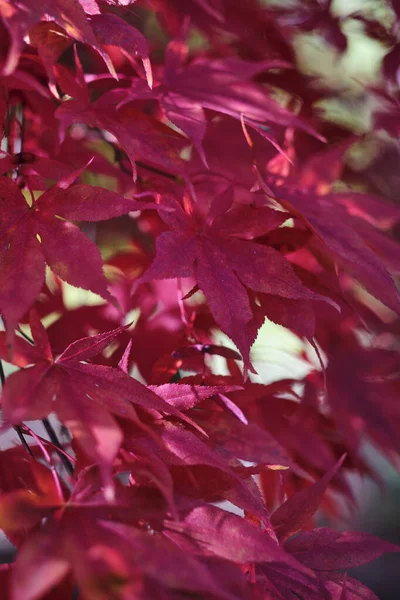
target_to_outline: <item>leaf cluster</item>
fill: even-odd
[[[380,479],[362,452],[367,441],[394,463],[400,450],[399,276],[398,135],[400,130],[399,91],[399,1],[388,2],[381,21],[367,11],[340,15],[331,0],[267,6],[259,0],[78,0],[0,0],[0,313],[3,325],[0,335],[2,440],[15,436],[0,452],[0,527],[16,549],[16,560],[0,568],[0,596],[6,600],[177,600],[188,598],[231,600],[376,600],[375,594],[346,573],[400,547],[362,532],[340,531],[341,506],[357,507],[350,480],[353,473]],[[300,41],[315,33],[340,62],[346,58],[350,22],[387,50],[374,84],[363,84],[356,100],[369,115],[363,136],[320,109],[334,100],[343,110],[350,102],[342,90],[304,72],[296,55]],[[266,353],[259,357],[268,322],[291,332],[300,350],[286,349],[286,376],[276,375]],[[317,511],[323,511],[328,527],[316,528]]]

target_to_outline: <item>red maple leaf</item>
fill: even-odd
[[[81,475],[68,501],[58,495],[55,486],[37,494],[19,490],[3,496],[0,500],[0,525],[6,532],[13,532],[46,519],[45,525],[31,533],[21,549],[11,574],[12,597],[16,600],[33,600],[40,598],[54,586],[62,582],[71,569],[83,595],[88,598],[94,597],[105,600],[135,596],[149,597],[160,588],[170,592],[174,590],[210,595],[227,600],[234,600],[238,597],[222,589],[211,568],[201,560],[184,552],[166,537],[151,534],[143,525],[143,518],[152,523],[157,512],[149,503],[137,496],[134,489],[127,490],[118,485],[114,505],[104,502],[92,470]],[[161,505],[158,512],[161,518],[165,510]]]
[[[256,322],[246,288],[264,294],[269,294],[291,300],[315,300],[323,298],[305,287],[295,273],[290,263],[278,251],[249,240],[278,227],[287,217],[286,213],[276,211],[267,206],[237,205],[233,202],[233,190],[229,189],[213,199],[207,215],[196,215],[196,205],[187,205],[185,210],[174,200],[164,200],[176,209],[170,216],[161,217],[172,229],[158,236],[156,256],[152,264],[140,281],[168,278],[194,276],[200,289],[206,296],[211,312],[219,326],[236,344],[245,362],[245,369],[249,366],[249,353],[258,328],[263,321]]]
[[[84,451],[93,461],[101,465],[105,484],[110,486],[110,470],[124,437],[115,417],[131,420],[141,427],[134,405],[150,410],[178,416],[190,422],[181,412],[145,386],[118,369],[87,363],[89,359],[99,353],[115,339],[124,328],[120,328],[73,342],[57,359],[53,358],[46,331],[34,311],[31,318],[31,329],[35,343],[34,347],[20,337],[15,339],[15,351],[12,362],[24,368],[9,376],[2,392],[1,400],[6,422],[17,424],[25,420],[42,419],[54,412],[69,429]],[[5,336],[2,332],[0,346],[1,358],[10,361]]]
[[[362,532],[340,532],[325,527],[301,533],[285,542],[284,547],[302,563],[318,571],[333,571],[360,566],[372,561],[381,556],[386,552],[400,552],[399,547]]]
[[[4,443],[12,435],[21,445],[0,452],[0,527],[17,549],[16,561],[0,569],[0,596],[6,600],[133,600],[179,600],[189,597],[235,600],[377,600],[375,594],[342,572],[399,548],[364,534],[314,528],[317,509],[333,520],[341,515],[337,494],[353,508],[358,500],[348,481],[352,472],[379,480],[379,473],[361,453],[365,436],[394,462],[399,447],[399,296],[394,278],[400,274],[399,229],[400,213],[395,201],[397,157],[394,140],[400,129],[398,83],[400,2],[392,0],[383,20],[365,8],[343,17],[332,0],[305,0],[280,6],[255,0],[153,0],[151,4],[132,0],[0,0],[0,176],[0,278],[0,377]],[[362,92],[354,104],[343,87],[298,66],[298,41],[304,32],[322,37],[341,54],[356,42],[349,20],[387,50],[376,86],[357,84]],[[304,374],[276,380],[275,359],[263,352],[263,372],[244,382],[239,360],[243,357],[245,376],[251,367],[250,348],[265,317],[298,335],[293,363]],[[340,104],[349,116],[361,105],[373,111],[361,137],[355,124],[331,108]],[[65,282],[100,294],[105,302],[77,301]],[[224,346],[216,327],[229,335],[241,353]],[[56,417],[62,422],[62,442],[50,421]],[[286,346],[276,360],[288,362],[291,350]],[[3,359],[19,368],[3,369]],[[310,343],[321,361],[318,370]]]
[[[47,16],[64,29],[72,39],[89,44],[99,52],[112,72],[114,72],[113,66],[108,56],[96,39],[81,3],[73,0],[22,0],[19,4],[19,11],[6,3],[0,3],[0,14],[10,34],[12,42],[5,67],[5,74],[11,74],[17,65],[24,42],[24,38],[28,33],[30,28]]]
[[[262,186],[267,194],[275,198],[287,210],[294,216],[300,219],[313,232],[321,246],[322,251],[327,254],[359,281],[373,295],[397,313],[400,309],[399,294],[392,278],[382,262],[379,256],[369,244],[368,235],[369,229],[364,227],[361,220],[361,227],[350,213],[373,222],[374,212],[378,209],[373,197],[355,192],[319,195],[313,190],[298,189],[281,182],[277,185],[273,180],[273,175],[269,182],[270,188],[261,182]],[[392,212],[388,206],[388,217],[390,221],[395,220],[394,214],[398,212],[396,207]],[[366,230],[367,235],[365,241],[361,235]]]
[[[100,221],[124,214],[139,208],[140,204],[105,189],[86,185],[74,185],[65,190],[55,185],[29,205],[18,186],[10,178],[2,177],[0,181],[0,214],[1,218],[0,231],[1,240],[0,261],[0,309],[4,317],[11,336],[18,321],[29,308],[41,290],[45,273],[45,263],[62,279],[75,286],[90,290],[109,300],[111,299],[102,267],[102,258],[95,244],[89,240],[71,220]]]
[[[121,100],[121,93],[117,90],[112,90],[104,94],[94,102],[91,101],[90,88],[86,82],[80,61],[75,51],[76,77],[67,69],[57,65],[56,80],[62,90],[73,98],[60,104],[55,116],[60,120],[62,136],[67,127],[74,123],[84,123],[91,127],[97,127],[108,131],[114,135],[126,153],[132,165],[134,181],[137,177],[136,162],[137,158],[145,158],[147,162],[160,166],[170,173],[184,175],[185,166],[178,154],[184,147],[184,138],[179,134],[159,121],[143,112],[129,106],[121,107],[118,111],[118,106]]]
[[[298,128],[318,137],[315,131],[303,120],[284,108],[276,101],[265,93],[265,89],[250,80],[253,76],[272,69],[286,69],[292,67],[289,63],[279,60],[256,62],[245,61],[232,57],[221,59],[200,58],[187,65],[188,48],[184,39],[184,30],[180,37],[170,42],[167,48],[163,76],[151,91],[140,78],[133,78],[130,90],[121,92],[120,106],[133,100],[158,100],[165,116],[189,137],[198,151],[203,162],[207,167],[207,160],[203,147],[203,140],[206,132],[207,124],[205,109],[228,115],[252,127],[259,133],[274,143],[275,137],[265,123],[277,126],[289,126]]]
[[[319,507],[329,483],[339,469],[343,462],[344,458],[343,456],[322,478],[310,486],[305,488],[290,498],[275,511],[271,517],[271,522],[280,540],[284,540],[304,528]]]
[[[47,72],[53,93],[56,95],[54,68],[59,58],[72,43],[74,38],[89,44],[100,52],[106,62],[111,73],[115,76],[115,71],[107,52],[107,47],[118,47],[131,62],[135,63],[135,56],[138,55],[142,60],[149,85],[152,83],[152,77],[147,40],[138,30],[116,15],[110,14],[102,14],[97,10],[96,14],[92,14],[88,23],[91,31],[84,39],[70,32],[60,20],[56,20],[61,27],[52,22],[38,22],[30,29],[30,43],[37,49],[42,62]]]

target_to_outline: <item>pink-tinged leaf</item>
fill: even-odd
[[[268,317],[273,322],[287,328],[300,336],[312,341],[315,332],[316,320],[312,304],[309,300],[284,298],[270,294],[262,294],[259,298],[259,302],[264,312]]]
[[[340,597],[340,600],[347,600],[348,596],[347,591],[347,573],[345,573],[343,581],[343,586]]]
[[[25,529],[31,529],[46,516],[48,516],[62,504],[60,500],[57,502],[52,498],[35,494],[30,490],[24,490],[20,489],[10,493],[0,495],[0,528],[6,532],[19,531]]]
[[[120,447],[123,438],[122,431],[111,414],[101,403],[97,401],[95,392],[91,395],[89,390],[81,385],[79,374],[75,379],[67,372],[60,370],[58,374],[58,393],[63,401],[57,403],[56,409],[58,417],[70,430],[74,438],[80,445],[87,455],[94,461],[98,461],[103,477],[103,482],[106,488],[105,493],[112,494],[111,467]]]
[[[203,141],[206,130],[207,122],[205,114],[200,104],[197,104],[187,99],[182,95],[170,92],[161,96],[160,105],[168,119],[186,134],[193,143],[197,150],[203,163],[207,168],[207,162],[203,147]]]
[[[228,489],[223,490],[222,495],[223,499],[233,504],[244,511],[246,517],[258,527],[261,522],[271,539],[276,541],[276,537],[269,522],[269,517],[263,497],[254,478],[248,473],[244,467],[241,467],[239,461],[231,460],[230,463],[240,473],[243,478],[234,485],[230,484]],[[251,467],[247,468],[250,472]]]
[[[372,561],[387,552],[400,552],[400,547],[362,532],[339,532],[326,527],[300,533],[284,543],[284,548],[298,560],[312,569],[320,571],[332,571],[357,567]]]
[[[398,423],[396,414],[393,409],[394,396],[397,392],[396,388],[391,389],[388,379],[396,367],[391,362],[397,358],[389,352],[378,348],[361,348],[350,335],[342,338],[340,343],[335,352],[331,351],[326,374],[327,390],[329,401],[332,407],[335,420],[343,431],[349,447],[355,447],[359,443],[360,435],[365,430],[386,447],[388,443],[394,448],[399,449]]]
[[[72,41],[66,34],[62,28],[58,26],[53,22],[39,22],[30,29],[30,42],[32,46],[36,48],[44,67],[45,67],[49,80],[53,85],[55,82],[53,68],[64,51],[71,45]]]
[[[158,386],[149,386],[147,387],[162,398],[169,404],[180,410],[188,410],[206,399],[217,395],[222,392],[226,393],[231,391],[235,391],[242,388],[238,386],[213,386],[191,385],[181,383],[183,384],[166,384]]]
[[[100,14],[99,2],[96,0],[79,0],[81,5],[83,8],[86,14],[91,16],[95,15]],[[128,0],[128,2],[121,2],[121,5],[132,3]]]
[[[287,452],[269,432],[259,426],[255,423],[250,422],[246,425],[236,418],[230,417],[229,420],[225,414],[223,419],[217,418],[213,419],[209,418],[204,422],[204,426],[212,442],[239,459],[266,465],[288,467],[291,465],[291,460],[288,456]]]
[[[65,102],[56,110],[56,115],[61,121],[64,129],[73,123],[85,123],[92,127],[99,127],[108,131],[114,135],[127,155],[132,165],[134,181],[137,175],[135,161],[141,159],[145,160],[148,164],[160,167],[172,174],[184,175],[184,164],[178,155],[184,145],[184,138],[170,128],[142,112],[130,106],[124,106],[117,111],[116,106],[121,98],[111,92],[104,95],[88,107],[82,107],[81,103],[75,104],[74,101]]]
[[[313,573],[309,570],[303,571],[297,568],[292,568],[288,565],[275,563],[266,565],[260,568],[267,577],[266,590],[271,593],[272,600],[285,600],[291,598],[313,600],[331,599],[327,595],[324,583]]]
[[[128,58],[134,58],[137,53],[143,62],[149,87],[152,88],[152,75],[149,57],[149,50],[146,38],[134,27],[116,15],[107,13],[109,14],[97,14],[92,17],[91,24],[94,33],[99,43],[106,46],[115,46],[121,48],[126,54]]]
[[[12,575],[12,600],[38,600],[54,586],[55,586],[66,576],[70,569],[68,562],[60,551],[60,545],[57,541],[54,530],[52,536],[48,526],[31,535],[28,540],[22,547],[18,554],[18,558],[15,564]]]
[[[239,564],[255,562],[256,563],[271,563],[275,562],[298,566],[301,573],[302,567],[280,548],[267,532],[261,530],[238,516],[213,506],[203,506],[195,508],[185,516],[182,523],[165,522],[166,528],[192,538],[203,554],[210,556],[215,555]]]
[[[385,79],[390,80],[397,82],[399,75],[400,51],[400,44],[398,43],[394,45],[391,51],[387,53],[383,60],[382,67],[383,72]]]
[[[7,337],[5,332],[1,331],[0,334],[0,359],[13,364],[19,367],[24,367],[35,363],[42,358],[40,352],[38,352],[36,348],[22,337],[16,336],[13,341],[12,348],[8,342]]]
[[[132,348],[132,340],[129,340],[128,344],[118,364],[118,366],[124,373],[129,374],[129,360]]]
[[[377,256],[363,240],[359,234],[348,224],[345,211],[339,210],[335,204],[335,196],[312,196],[312,200],[308,195],[293,194],[289,193],[286,201],[285,192],[280,193],[277,188],[280,203],[294,215],[300,217],[317,236],[341,264],[357,279],[365,286],[367,290],[394,311],[400,311],[399,295],[391,277]]]
[[[399,312],[400,308],[399,295],[393,280],[377,256],[362,240],[354,230],[347,229],[343,223],[340,223],[340,229],[335,228],[336,234],[335,236],[326,228],[321,225],[318,230],[321,235],[323,240],[344,262],[345,268],[357,279],[363,284],[368,291],[394,311]],[[339,228],[339,221],[337,224]]]
[[[130,326],[122,326],[111,331],[83,338],[72,343],[64,351],[57,360],[57,364],[70,363],[88,360],[99,354],[116,338],[125,330]]]
[[[193,286],[189,292],[182,297],[182,300],[186,300],[189,299],[200,290],[199,286],[196,284],[197,285]],[[176,358],[179,358],[179,356],[176,356]],[[236,354],[238,354],[237,352]],[[240,358],[240,355],[239,356]]]
[[[4,176],[7,172],[12,170],[15,166],[14,159],[12,155],[8,155],[3,158],[0,159],[0,174]]]
[[[228,212],[213,220],[211,229],[215,230],[215,232],[221,235],[227,235],[247,239],[252,239],[264,235],[270,231],[275,229],[282,225],[290,216],[287,212],[274,210],[266,206],[256,207],[252,205],[240,204],[235,204]]]
[[[167,465],[159,456],[158,452],[148,448],[145,449],[138,444],[130,442],[124,446],[135,454],[135,459],[133,464],[129,463],[130,475],[131,480],[137,480],[137,475],[150,479],[159,490],[164,497],[173,518],[178,518],[177,510],[174,499],[174,490],[173,479]]]
[[[225,251],[232,268],[236,271],[243,284],[255,291],[279,296],[290,299],[325,299],[305,287],[297,276],[288,260],[275,249],[250,242],[245,242],[240,240],[230,241],[224,241],[220,244]]]
[[[164,85],[169,90],[191,99],[196,104],[215,111],[229,115],[239,120],[244,114],[248,123],[259,123],[272,122],[279,125],[297,127],[313,133],[312,129],[304,122],[278,104],[275,100],[267,95],[262,87],[249,81],[251,77],[270,68],[288,66],[273,61],[255,62],[245,61],[231,57],[215,60],[205,59],[198,59],[188,66],[173,73],[169,70],[166,74]]]
[[[175,73],[179,71],[183,66],[189,55],[189,48],[186,42],[188,36],[190,24],[189,18],[186,15],[180,26],[179,33],[171,40],[169,42],[165,50],[165,73],[166,79],[173,77]]]
[[[400,250],[399,245],[396,240],[390,237],[366,222],[359,219],[354,219],[354,228],[361,234],[385,266],[391,273],[398,274],[400,271]]]
[[[4,316],[11,336],[19,320],[32,304],[35,298],[39,294],[44,280],[45,268],[45,261],[60,278],[75,286],[90,290],[112,301],[103,272],[103,264],[99,250],[76,226],[65,220],[65,217],[91,220],[103,220],[129,212],[132,208],[139,209],[159,206],[126,199],[119,195],[102,189],[84,185],[76,185],[66,190],[60,189],[56,186],[44,193],[30,209],[19,188],[10,178],[2,177],[0,182],[0,234],[2,241],[0,248],[0,309]]]
[[[208,346],[201,351],[207,354],[220,356],[228,360],[240,360],[241,358],[237,351],[227,347],[223,346],[211,345]]]
[[[211,449],[201,440],[194,434],[188,430],[170,423],[166,422],[159,433],[165,447],[172,456],[170,460],[174,464],[182,466],[205,465],[223,470],[236,478],[233,472],[225,461],[220,458],[216,452]]]
[[[17,220],[28,213],[28,206],[19,188],[14,181],[6,177],[0,177],[0,217],[1,215],[0,230],[2,236],[6,233],[8,229],[14,225]]]
[[[279,252],[273,248],[227,236],[229,230],[220,232],[214,221],[229,213],[232,203],[232,192],[229,187],[223,193],[214,198],[207,216],[199,216],[187,209],[186,214],[176,202],[170,205],[176,206],[175,213],[166,212],[161,215],[164,221],[171,227],[172,231],[162,233],[157,239],[156,257],[139,282],[151,279],[194,276],[200,289],[206,296],[210,310],[217,324],[235,343],[242,355],[246,372],[250,365],[249,356],[250,348],[264,319],[255,302],[251,306],[247,287],[257,292],[279,296],[292,300],[325,300],[332,303],[330,299],[313,292],[305,287],[297,276],[288,260]],[[260,219],[261,226],[257,231],[252,218],[249,227],[251,235],[261,233],[264,228],[268,229],[273,219],[274,227],[286,219],[286,212],[275,221],[275,213],[279,215],[278,211],[273,211],[266,207],[261,207],[267,209],[264,221]],[[310,337],[314,334],[310,327]],[[197,201],[193,211],[197,209]],[[238,218],[242,215],[239,210]]]
[[[143,530],[125,525],[126,521],[136,523],[141,512],[137,505],[137,497],[118,493],[114,504],[106,505],[103,498],[99,501],[98,486],[89,486],[85,489],[75,489],[70,499],[54,518],[50,516],[40,531],[32,534],[23,546],[18,556],[13,574],[13,589],[17,600],[23,598],[38,599],[62,577],[68,570],[72,570],[77,584],[84,595],[105,600],[114,595],[116,583],[119,591],[136,589],[138,582],[140,590],[145,579],[172,590],[194,592],[199,590],[203,593],[227,600],[236,600],[237,597],[224,590],[204,563],[194,556],[183,553],[181,548],[162,536],[153,536]],[[37,572],[43,576],[40,581],[36,576]],[[40,564],[36,565],[36,556],[40,558]],[[145,511],[145,515],[151,515],[152,511]],[[19,581],[22,572],[23,583]]]
[[[23,39],[31,27],[47,15],[66,31],[69,36],[78,41],[89,44],[99,52],[112,72],[113,68],[107,55],[98,43],[94,35],[81,4],[73,0],[23,0],[19,6],[19,10],[7,10],[6,4],[0,6],[0,13],[9,31],[12,42],[4,69],[6,75],[11,74],[16,68],[23,45]]]
[[[193,265],[196,255],[197,248],[196,243],[192,236],[181,234],[174,232],[166,232],[158,236],[156,243],[156,256],[149,268],[142,277],[140,281],[149,281],[153,279],[164,279],[180,277],[184,278],[192,275],[194,270]]]
[[[263,497],[257,484],[252,476],[242,480],[235,486],[224,492],[224,497],[225,499],[244,511],[247,517],[251,520],[251,516],[257,517],[253,522],[258,525],[257,520],[258,518],[260,520],[266,531],[274,541],[277,541],[275,534],[270,524],[268,514]]]
[[[0,253],[0,309],[5,319],[8,331],[11,339],[15,328],[23,313],[27,311],[40,291],[43,283],[45,272],[45,260],[39,242],[33,236],[32,226],[30,222],[18,223],[18,229],[12,239],[2,236],[2,241]]]
[[[370,223],[380,229],[386,230],[400,221],[400,209],[396,204],[382,202],[382,198],[377,197],[371,194],[367,194],[354,191],[350,192],[344,192],[336,193],[331,197],[336,202],[345,207],[347,213],[352,216],[360,218],[364,222]]]
[[[186,416],[138,381],[128,376],[120,370],[99,365],[80,363],[74,363],[69,366],[71,374],[81,375],[80,385],[85,387],[88,397],[93,397],[95,401],[107,406],[109,411],[121,417],[137,421],[136,411],[132,408],[132,403],[150,411],[156,411],[178,417],[191,425],[202,433],[201,429],[193,420]]]
[[[125,327],[107,333],[80,340],[69,346],[60,361],[50,364],[46,358],[41,357],[34,366],[19,371],[9,376],[2,392],[2,402],[5,419],[14,425],[24,420],[42,419],[54,411],[70,429],[74,437],[88,456],[98,461],[102,471],[103,482],[107,487],[108,494],[112,492],[110,479],[111,465],[122,443],[122,433],[113,416],[116,415],[133,421],[140,426],[140,422],[134,408],[135,404],[149,411],[156,411],[178,417],[200,430],[198,425],[141,383],[131,378],[120,370],[81,362],[82,359],[92,357],[106,347]]]
[[[182,146],[182,137],[171,129],[130,107],[122,107],[114,116],[106,103],[101,109],[99,124],[112,133],[117,139],[127,154],[133,166],[135,165],[135,160],[141,158],[152,164],[163,167],[173,174],[183,174],[183,164],[177,153]]]
[[[243,412],[235,403],[222,393],[218,393],[218,397],[220,401],[229,411],[245,425],[248,425],[248,421]]]
[[[115,548],[120,548],[120,550],[129,560],[132,574],[139,566],[140,572],[152,580],[160,583],[169,591],[169,596],[174,588],[189,595],[199,593],[207,597],[214,596],[223,600],[236,600],[236,597],[220,586],[220,582],[214,578],[211,570],[204,564],[198,560],[196,556],[185,553],[181,549],[164,537],[158,536],[152,536],[133,528],[107,523],[104,532],[108,547],[111,540]],[[132,567],[137,567],[133,572]]]
[[[49,363],[44,362],[39,362],[35,365],[11,374],[7,379],[2,392],[1,400],[5,419],[12,424],[18,424],[25,420],[30,420],[43,419],[51,413],[53,408],[53,399],[59,390],[58,381]]]
[[[332,573],[328,573],[328,579],[324,583],[325,587],[329,593],[332,600],[380,600],[373,591],[369,589],[357,580],[347,576],[348,575],[341,575]]]
[[[67,190],[60,190],[54,188],[41,198],[37,203],[43,213],[49,212],[68,220],[87,221],[100,221],[109,219],[124,215],[130,212],[152,208],[161,208],[154,203],[142,203],[131,199],[125,198],[121,195],[100,187],[81,184],[70,186]]]
[[[53,68],[56,82],[62,93],[77,99],[83,104],[89,103],[90,101],[88,89],[82,73],[80,73],[77,66],[75,74],[68,68],[66,66],[57,64]]]
[[[215,596],[225,600],[233,600],[238,597],[230,593],[226,587],[222,588],[219,580],[215,579],[211,570],[195,556],[188,554],[164,537],[157,536],[153,537],[134,529],[110,524],[108,527],[120,531],[127,543],[126,550],[134,559],[134,564],[139,564],[141,569],[146,576],[162,584],[171,590],[175,588],[185,592],[189,595],[199,593],[207,597]]]
[[[6,84],[6,88],[19,90],[32,91],[37,92],[42,98],[44,102],[50,99],[50,95],[46,86],[36,78],[37,77],[23,68],[21,69],[16,69],[12,75],[3,80]],[[34,58],[28,68],[33,67],[34,62]]]
[[[125,96],[125,92],[123,92],[122,101],[121,99],[117,106],[118,109],[125,105],[133,100],[154,100],[156,96],[154,91],[150,89],[146,82],[139,78],[133,78],[131,81],[131,85],[128,96]]]
[[[107,289],[107,283],[103,271],[103,262],[99,251],[95,245],[82,233],[78,227],[69,222],[58,219],[46,221],[42,219],[37,225],[37,230],[40,236],[47,263],[56,275],[71,285],[90,290],[108,300],[112,299]]]
[[[195,270],[195,275],[199,286],[207,298],[212,315],[221,328],[236,344],[244,359],[247,364],[249,360],[249,350],[253,340],[249,339],[245,327],[251,320],[253,316],[250,306],[248,295],[246,290],[233,271],[229,269],[228,257],[211,243],[204,239],[199,247]]]
[[[278,537],[282,541],[300,531],[305,524],[310,520],[322,502],[324,495],[331,480],[335,475],[343,463],[345,456],[342,457],[321,479],[292,496],[271,515],[271,522]]]

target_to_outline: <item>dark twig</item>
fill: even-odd
[[[159,175],[174,181],[176,180],[176,176],[161,169],[154,167],[142,162],[143,161],[136,161],[136,165],[140,168]]]
[[[170,173],[161,169],[147,164],[139,160],[135,161],[137,167],[141,168],[150,172],[164,177],[174,181],[177,179],[176,175]],[[130,165],[128,166],[123,163],[123,160],[128,160],[126,155],[120,148],[113,144],[114,154],[114,159],[118,164],[122,171],[127,174],[132,175],[132,168]]]
[[[67,457],[63,452],[63,448],[53,427],[50,422],[48,418],[44,418],[42,421],[44,427],[51,441],[55,447],[59,449],[57,453],[62,463],[68,474],[68,475],[73,476],[73,466]]]
[[[31,344],[33,345],[34,343],[31,337],[24,333],[20,327],[18,327],[18,331],[24,338],[27,341]]]

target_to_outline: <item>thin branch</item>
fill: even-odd
[[[132,175],[132,170],[131,166],[124,165],[123,160],[129,160],[125,153],[117,146],[113,144],[114,154],[114,160],[119,166],[122,171],[127,174]],[[147,164],[141,161],[135,161],[137,167],[141,168],[150,172],[167,178],[174,181],[178,178],[173,174],[156,167]]]
[[[175,181],[177,177],[174,175],[158,168],[149,165],[144,163],[141,161],[135,161],[137,166],[143,169],[158,175],[162,176],[171,180]]]
[[[33,345],[34,343],[31,337],[25,333],[24,333],[20,327],[18,327],[17,331],[24,337],[26,341]]]
[[[44,427],[50,439],[53,444],[57,449],[57,453],[62,463],[68,474],[68,475],[73,476],[73,465],[67,457],[63,452],[63,448],[53,427],[50,422],[48,418],[44,418],[42,421]]]
[[[49,446],[52,450],[56,451],[56,448],[52,442],[46,438],[37,434],[35,434],[35,438],[38,438],[45,446]],[[62,453],[69,459],[71,463],[75,464],[77,461],[69,454],[63,448],[59,448],[58,451]],[[25,423],[21,427],[22,430],[25,435],[31,435],[31,431]]]

